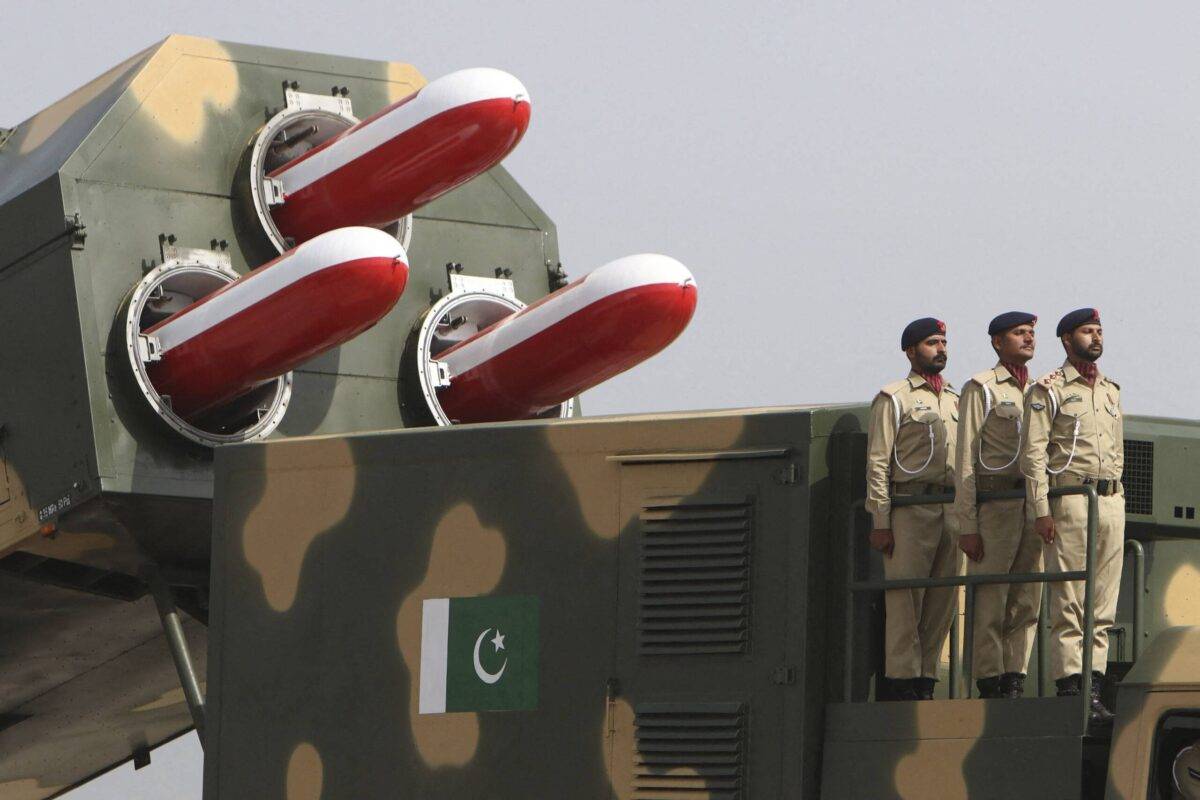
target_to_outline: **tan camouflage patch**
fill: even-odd
[[[1163,620],[1166,625],[1194,625],[1200,622],[1200,569],[1189,562],[1178,565],[1167,581],[1163,591],[1162,608]]]
[[[63,787],[59,786],[42,786],[34,779],[23,779],[19,780],[0,783],[0,798],[7,800],[38,800],[53,795]]]
[[[198,147],[203,143],[209,115],[226,113],[232,109],[240,91],[237,68],[229,52],[218,41],[189,37],[173,37],[184,52],[163,76],[140,75],[130,86],[132,93],[142,104],[141,117],[151,121],[178,144]]]
[[[157,699],[141,706],[136,707],[132,709],[132,713],[141,713],[169,708],[184,705],[187,703],[182,687],[177,687],[166,692]],[[199,683],[203,697],[207,692],[207,687],[205,682],[202,681]]]
[[[246,560],[261,576],[265,598],[274,610],[282,612],[290,608],[295,600],[304,559],[312,542],[321,534],[340,523],[350,509],[355,490],[355,471],[344,466],[353,463],[353,455],[346,439],[330,439],[295,446],[266,448],[265,474],[270,483],[263,495],[273,498],[269,508],[256,507],[247,517],[243,531],[243,547]]]
[[[323,764],[319,753],[312,744],[305,742],[300,744],[294,749],[287,765],[286,784],[286,800],[320,800],[323,788]]]
[[[503,573],[507,557],[507,544],[502,534],[496,529],[484,527],[473,507],[465,502],[449,510],[441,520],[434,534],[424,580],[403,602],[397,617],[397,634],[399,646],[410,676],[409,718],[414,740],[421,757],[429,767],[462,766],[474,757],[479,741],[479,720],[477,713],[419,714],[419,687],[422,602],[426,599],[445,597],[469,597],[490,593],[496,588]]]
[[[954,740],[936,739],[917,741],[914,750],[907,753],[897,761],[894,772],[894,783],[898,796],[910,800],[923,800],[929,797],[929,786],[939,786],[938,797],[948,798],[968,796],[963,766],[985,725],[985,703],[964,703],[954,710],[960,715],[955,727],[956,735],[963,737]],[[914,703],[915,730],[919,736],[944,724],[945,711],[936,707],[941,703]]]
[[[389,103],[393,103],[413,93],[425,85],[426,81],[422,75],[412,65],[393,62],[387,65],[388,97]]]

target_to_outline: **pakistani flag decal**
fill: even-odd
[[[426,599],[423,603],[419,704],[419,714],[532,709],[537,707],[538,687],[539,611],[538,598],[529,596],[480,597]]]

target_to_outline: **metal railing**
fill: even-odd
[[[843,695],[846,702],[851,700],[851,655],[853,651],[855,596],[860,593],[899,589],[964,587],[965,598],[961,669],[956,663],[958,655],[956,623],[951,630],[950,699],[956,699],[959,674],[966,674],[966,697],[971,697],[970,683],[973,649],[975,591],[979,585],[1076,581],[1085,581],[1081,699],[1085,726],[1089,718],[1095,619],[1094,596],[1094,577],[1098,520],[1098,496],[1094,484],[1050,488],[1050,496],[1085,495],[1087,499],[1087,527],[1085,569],[1065,572],[1011,573],[862,581],[856,579],[857,511],[864,503],[861,499],[852,506],[848,521],[847,554],[847,596],[845,628],[847,669],[844,676]],[[922,505],[949,504],[955,499],[953,493],[946,494],[899,496],[892,499],[892,508]],[[1044,625],[1040,617],[1037,631],[1039,652],[1039,694],[1045,694],[1047,672]],[[1024,489],[977,493],[979,503],[1002,500],[1026,498]],[[1140,591],[1135,602],[1135,642],[1140,640]],[[1045,614],[1045,596],[1041,607]]]

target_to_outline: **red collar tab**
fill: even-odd
[[[1021,365],[1005,362],[1001,362],[1002,365],[1018,383],[1023,391],[1028,382],[1028,369],[1026,365]]]
[[[1071,358],[1071,363],[1080,375],[1090,385],[1094,385],[1098,376],[1098,368],[1095,363],[1086,361],[1078,361]]]

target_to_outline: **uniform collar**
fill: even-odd
[[[993,369],[995,375],[998,382],[1002,382],[1006,380],[1017,383],[1016,379],[1011,374],[1007,368],[1001,362],[997,362],[996,366]]]
[[[928,387],[928,382],[918,373],[914,370],[910,370],[907,380],[911,388],[915,389],[920,387],[925,386],[932,392],[932,387]],[[947,380],[943,380],[943,389],[949,388],[953,390],[953,385]]]
[[[1081,382],[1086,383],[1078,371],[1068,358],[1064,362],[1062,369],[1065,381],[1069,383],[1077,380]],[[1097,373],[1095,385],[1098,385],[1106,380],[1103,374],[1097,367]]]

